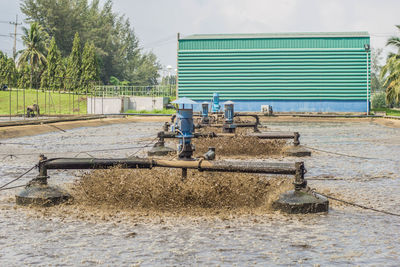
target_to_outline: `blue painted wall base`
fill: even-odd
[[[345,100],[278,100],[267,100],[263,101],[243,100],[234,100],[235,105],[234,106],[235,112],[245,112],[249,111],[256,112],[261,112],[261,105],[271,105],[274,112],[367,112],[367,105],[366,101],[361,101],[353,100],[355,101]],[[201,105],[195,105],[195,111],[201,111]],[[199,100],[195,102],[201,103],[205,100],[199,101]],[[225,101],[221,100],[222,105]]]

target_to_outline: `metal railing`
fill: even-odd
[[[140,96],[161,97],[174,97],[176,94],[176,90],[175,85],[167,85],[145,86],[120,86],[107,85],[103,86],[95,86],[94,94],[99,97],[126,96]]]

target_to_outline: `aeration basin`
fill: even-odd
[[[305,213],[325,212],[328,211],[328,206],[327,201],[322,204],[320,199],[314,198],[312,194],[307,192],[307,183],[304,177],[305,170],[303,162],[288,163],[241,161],[223,160],[225,161],[214,161],[201,159],[181,160],[167,160],[148,158],[121,158],[113,159],[91,158],[61,158],[47,159],[43,156],[43,160],[39,161],[39,175],[29,183],[27,187],[16,196],[16,202],[20,205],[33,204],[47,206],[62,203],[70,198],[69,194],[63,192],[54,187],[48,186],[47,181],[49,177],[47,171],[53,169],[103,169],[116,166],[123,168],[142,168],[151,169],[156,167],[171,168],[178,168],[182,169],[182,178],[186,178],[187,173],[186,169],[194,169],[199,171],[253,173],[279,175],[294,175],[294,190],[284,194],[274,203],[274,207],[285,212],[294,213],[300,212]],[[182,183],[186,180],[182,179]]]

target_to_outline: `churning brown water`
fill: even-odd
[[[271,180],[266,180],[262,175],[254,175],[231,173],[223,173],[201,172],[190,170],[185,181],[181,181],[181,171],[176,169],[168,169],[156,168],[151,170],[143,169],[127,170],[116,168],[105,170],[97,170],[83,175],[75,184],[73,188],[74,203],[92,206],[108,206],[117,209],[149,209],[154,211],[161,210],[169,210],[178,211],[183,209],[185,213],[191,209],[204,209],[206,213],[213,209],[221,210],[242,209],[254,209],[259,208],[268,209],[272,199],[285,190],[290,189],[291,180],[283,178],[278,178]]]
[[[106,170],[93,177],[96,172],[86,175],[82,172],[70,171],[49,171],[50,183],[67,187],[76,197],[76,201],[63,206],[41,209],[14,206],[14,195],[19,189],[0,192],[0,266],[43,265],[87,266],[100,265],[110,266],[199,265],[306,265],[350,265],[397,266],[400,260],[400,218],[346,206],[332,202],[329,214],[299,215],[287,215],[271,211],[263,205],[268,199],[253,201],[250,196],[243,196],[241,191],[231,192],[235,187],[226,191],[227,196],[242,196],[242,201],[231,203],[223,200],[212,208],[203,206],[192,200],[180,201],[177,209],[155,205],[148,194],[145,206],[131,196],[123,208],[119,208],[119,200],[105,201],[108,193],[110,199],[125,187],[117,184],[129,180],[138,181],[143,170],[124,173],[112,179],[112,171]],[[348,157],[316,152],[309,158],[304,159],[310,186],[326,193],[361,204],[400,213],[400,175],[400,129],[390,128],[368,122],[352,123],[316,122],[268,123],[271,130],[300,131],[302,144],[320,149],[376,159]],[[43,152],[50,157],[90,157],[126,157],[139,150],[131,147],[148,144],[160,127],[162,123],[133,123],[93,128],[85,128],[1,141],[21,144],[1,145],[0,185],[19,175],[36,163],[38,154]],[[102,177],[112,183],[111,190],[102,190],[103,198],[95,202],[76,186],[82,185],[88,195],[98,184],[90,186],[89,176],[99,181]],[[160,182],[155,179],[141,183],[135,190],[148,183],[154,184],[153,197],[159,189],[164,199],[166,192],[157,187],[162,184],[172,185],[176,182],[174,173],[164,174],[158,177],[170,177],[168,182]],[[284,190],[289,180],[283,182],[278,186],[280,179],[267,178],[263,181],[268,194],[275,192],[278,187]],[[204,173],[190,176],[194,184],[195,177],[210,188]],[[195,191],[199,194],[213,194],[218,202],[218,193],[203,189]],[[251,181],[244,187],[257,197],[256,190],[247,187],[253,183],[255,189],[261,189]],[[270,161],[295,161],[300,159],[277,157]],[[33,172],[16,185],[25,183],[37,174]],[[181,187],[190,192],[201,186],[197,185],[190,188]],[[4,154],[14,154],[17,158],[5,157]],[[219,182],[229,181],[224,174]],[[130,178],[126,180],[120,180],[125,175]],[[76,154],[82,151],[92,151],[86,153]]]
[[[285,140],[263,140],[256,137],[252,137],[243,135],[238,135],[234,137],[202,138],[197,138],[193,140],[196,150],[196,155],[201,155],[208,151],[208,147],[215,147],[217,156],[223,156],[227,157],[232,156],[237,156],[260,157],[267,156],[280,155],[283,149],[287,143]]]
[[[222,127],[206,126],[199,129],[196,129],[196,132],[203,133],[208,133],[212,132],[217,133],[221,133],[223,132],[223,128]],[[254,133],[253,128],[241,127],[237,127],[235,131],[236,134],[241,134]]]
[[[194,157],[199,157],[208,151],[210,147],[215,147],[217,158],[221,157],[234,158],[265,158],[266,156],[273,157],[280,156],[284,150],[290,144],[285,140],[272,140],[262,139],[252,136],[247,136],[244,134],[239,134],[233,137],[220,137],[212,138],[208,137],[200,138],[193,138],[192,141],[195,147]],[[174,140],[175,141],[168,141],[166,145],[177,148],[178,141]]]

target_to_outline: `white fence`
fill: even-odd
[[[168,97],[151,97],[137,96],[129,97],[123,96],[125,97],[87,97],[87,114],[112,114],[123,113],[129,110],[143,111],[144,110],[149,111],[156,110],[160,110],[164,108],[168,103]]]
[[[158,97],[175,97],[176,93],[176,89],[175,85],[155,86],[112,86],[109,85],[105,86],[95,86],[94,91],[95,96],[100,97],[128,96],[137,96]]]

